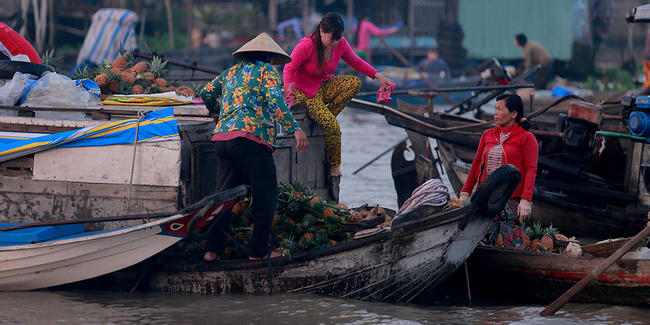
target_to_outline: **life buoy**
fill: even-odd
[[[477,199],[481,210],[485,215],[491,217],[503,210],[505,204],[514,192],[518,186],[521,178],[521,174],[515,166],[510,164],[507,164],[500,167],[488,176],[486,180],[479,186],[474,195],[473,199]]]

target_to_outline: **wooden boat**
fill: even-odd
[[[473,295],[517,301],[525,300],[540,303],[549,303],[559,297],[604,261],[608,256],[599,257],[591,256],[569,256],[562,254],[555,254],[495,247],[491,246],[478,246],[467,261],[470,287]],[[650,258],[637,258],[633,252],[627,254],[603,273],[592,283],[579,292],[571,301],[650,307]],[[466,281],[464,272],[457,272],[449,284],[452,289],[466,292]]]
[[[502,193],[513,193],[520,175],[513,166],[508,165],[481,188],[482,196],[472,204],[458,209],[442,212],[439,207],[424,206],[416,208],[394,219],[390,228],[372,228],[355,234],[354,239],[325,248],[267,261],[232,260],[215,263],[196,262],[197,257],[181,252],[177,254],[172,250],[158,255],[152,259],[150,280],[147,289],[199,293],[222,293],[296,292],[321,294],[338,297],[378,301],[408,301],[442,283],[463,263],[486,232],[492,222],[490,216],[494,211],[488,202],[503,202]],[[110,277],[103,277],[101,283],[112,283]]]
[[[570,104],[579,112],[590,112],[588,119],[568,114],[560,117],[552,129],[530,129],[540,143],[540,150],[534,196],[535,207],[531,219],[542,221],[545,225],[552,224],[568,235],[602,238],[632,236],[644,228],[647,221],[646,213],[650,208],[648,162],[648,147],[643,139],[629,137],[621,123],[622,117],[607,119],[600,106],[577,100]],[[494,125],[490,122],[462,117],[447,113],[428,110],[429,117],[421,116],[428,108],[405,104],[400,105],[400,110],[380,105],[355,101],[354,105],[384,114],[389,124],[400,126],[412,132],[438,140],[439,161],[447,172],[453,188],[458,193],[465,180],[482,132]],[[535,124],[535,118],[544,113],[542,109],[529,115],[531,121]],[[394,156],[404,160],[403,153],[395,152]],[[412,185],[408,185],[402,191],[407,192]],[[570,95],[564,99],[575,99]],[[416,150],[416,154],[426,154]],[[602,132],[614,130],[618,132]]]
[[[238,199],[246,194],[247,188],[243,185],[233,189],[207,197],[193,205],[174,213],[150,216],[109,218],[111,220],[138,219],[150,220],[142,224],[110,230],[94,231],[85,231],[82,222],[45,223],[25,224],[2,224],[0,231],[0,291],[31,290],[77,282],[114,272],[138,263],[156,254],[177,242],[201,227],[209,226],[211,221],[223,210],[230,209]],[[107,221],[100,218],[86,220],[86,222]]]

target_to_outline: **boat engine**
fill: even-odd
[[[569,157],[573,160],[586,161],[590,159],[593,153],[594,142],[596,133],[599,129],[603,118],[603,110],[600,106],[581,101],[571,101],[568,113],[565,118],[565,125],[563,129],[564,134],[559,150],[563,157]]]
[[[632,135],[644,137],[650,137],[650,97],[644,96],[634,97],[636,96],[623,96],[621,102],[622,109],[621,110],[621,115],[623,118],[623,123],[627,123],[629,129]]]

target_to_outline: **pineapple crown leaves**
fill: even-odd
[[[193,90],[194,90],[196,94],[200,94],[198,93],[204,88],[207,83],[199,83],[191,82],[191,83],[188,87]]]
[[[180,80],[168,80],[168,86],[178,87],[182,86],[182,81]]]
[[[167,69],[164,69],[168,61],[162,61],[162,59],[161,58],[157,56],[153,56],[152,61],[148,64],[149,68],[148,71],[153,73],[156,79],[157,78],[164,78],[166,77]]]
[[[54,50],[52,49],[53,50],[45,51],[45,52],[41,57],[42,64],[51,66],[56,70],[54,71],[59,71],[60,68],[63,62],[63,57],[55,57],[54,54]]]
[[[73,80],[82,79],[94,79],[96,76],[94,69],[89,68],[87,64],[83,64],[83,68],[78,69],[69,77]]]

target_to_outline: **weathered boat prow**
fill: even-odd
[[[76,282],[104,275],[136,264],[156,254],[179,241],[201,227],[211,225],[210,221],[220,214],[223,210],[228,210],[242,197],[246,194],[247,188],[242,185],[230,190],[207,197],[193,205],[177,212],[140,218],[153,220],[139,225],[104,231],[85,231],[82,223],[60,223],[56,225],[21,224],[0,224],[0,287],[0,291],[15,291],[39,289]],[[102,221],[101,218],[86,220],[86,222]]]

